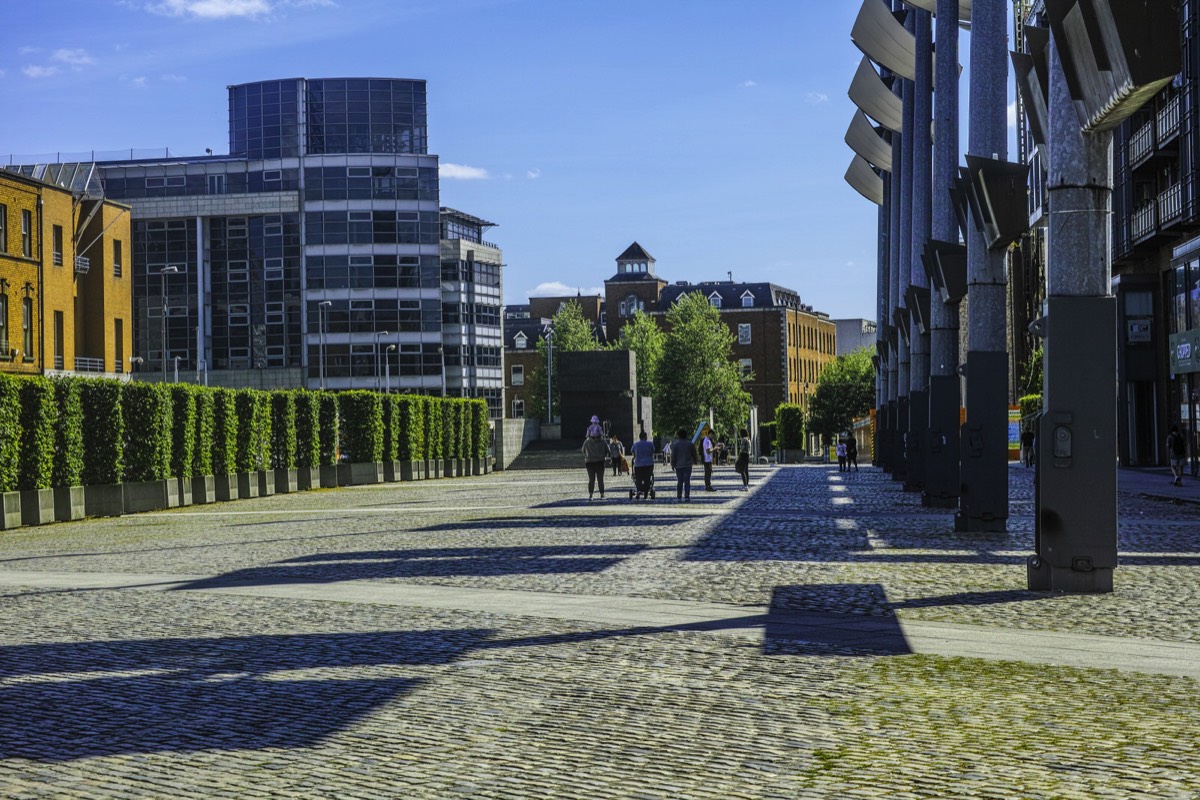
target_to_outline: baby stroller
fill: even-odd
[[[629,491],[629,495],[631,499],[652,499],[655,497],[654,482],[654,465],[644,466],[633,467],[633,476],[634,486]]]

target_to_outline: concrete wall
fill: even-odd
[[[555,379],[560,388],[562,439],[581,440],[585,437],[590,418],[594,415],[609,423],[609,431],[616,434],[622,442],[629,443],[635,434],[637,417],[633,389],[635,382],[635,355],[630,350],[564,353],[556,359]]]
[[[495,447],[495,470],[504,470],[510,465],[528,444],[538,438],[540,422],[537,418],[530,419],[499,419],[495,421],[496,428]]]

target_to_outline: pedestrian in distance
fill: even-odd
[[[609,447],[602,437],[602,430],[595,424],[596,432],[595,436],[590,434],[585,440],[581,450],[583,454],[588,478],[588,488],[589,502],[594,498],[594,493],[598,483],[600,498],[604,499],[605,493],[604,476],[605,462],[609,452]]]
[[[706,429],[701,442],[704,476],[705,491],[714,491],[712,484],[712,475],[715,453],[715,447],[712,438],[711,430]]]
[[[859,471],[857,459],[858,459],[858,448],[856,438],[852,435],[847,438],[846,445],[847,473],[853,468],[854,473]]]
[[[670,470],[672,462],[671,457],[672,441],[666,441],[662,448],[662,456],[665,469]]]
[[[739,431],[739,437],[737,449],[737,456],[735,464],[735,471],[742,477],[742,491],[748,491],[749,477],[749,464],[751,444],[748,431],[744,428]]]
[[[623,444],[619,439],[615,433],[609,438],[609,456],[612,462],[612,476],[617,477],[620,471],[620,468],[625,456],[625,450]]]
[[[599,416],[593,415],[590,420],[590,423],[587,429],[586,434],[587,437],[603,437],[603,429],[600,424]]]
[[[1020,437],[1021,459],[1023,464],[1027,469],[1033,466],[1033,456],[1035,435],[1032,427],[1028,426],[1022,431]]]
[[[640,431],[638,440],[631,445],[630,452],[632,459],[632,469],[634,484],[634,494],[638,497],[647,498],[652,496],[654,464],[657,452],[653,444],[647,440],[647,435],[645,431]]]
[[[670,444],[670,457],[671,465],[676,474],[677,488],[677,500],[690,501],[690,487],[692,471],[698,459],[695,448],[685,429],[678,429],[676,440]]]
[[[1172,425],[1166,440],[1166,445],[1169,456],[1169,461],[1173,477],[1172,484],[1176,486],[1181,486],[1186,453],[1186,441],[1181,433],[1178,425]]]
[[[847,472],[847,445],[845,439],[839,439],[835,446],[835,450],[838,463],[839,472]]]

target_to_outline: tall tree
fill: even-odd
[[[821,436],[826,443],[841,433],[849,430],[854,419],[859,418],[867,414],[874,400],[874,372],[869,349],[860,348],[852,352],[838,357],[827,365],[818,377],[816,389],[809,403],[808,430]]]
[[[551,320],[553,357],[557,359],[560,353],[598,350],[599,346],[594,325],[583,316],[581,305],[577,301],[569,300],[562,305]],[[546,412],[547,388],[547,367],[548,347],[545,338],[538,341],[539,366],[534,375],[534,394],[531,401],[533,414],[544,420],[550,419]],[[559,394],[557,382],[552,385],[553,399],[553,410],[557,412],[559,405]]]
[[[680,428],[690,431],[713,410],[715,426],[721,431],[732,432],[745,424],[752,399],[744,387],[739,365],[732,360],[733,335],[721,320],[719,313],[699,291],[682,295],[666,314],[667,333],[657,374],[655,421],[659,432],[670,433]]]
[[[611,346],[615,349],[622,349],[634,352],[636,356],[636,390],[640,396],[654,398],[657,393],[657,373],[663,354],[665,335],[661,329],[649,316],[639,309],[635,313],[631,320],[622,327],[618,341]]]

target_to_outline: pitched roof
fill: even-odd
[[[639,244],[635,241],[615,260],[620,261],[651,261],[655,259]]]

